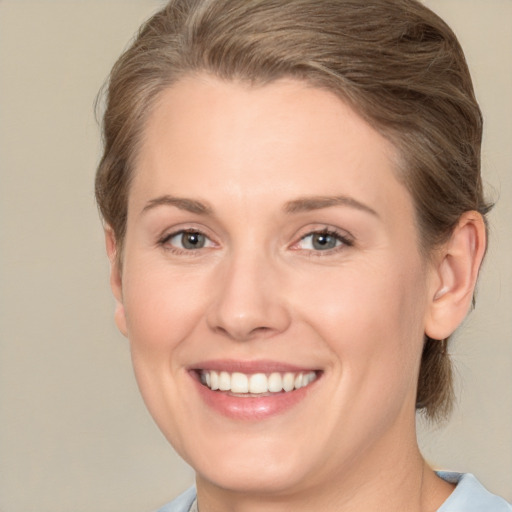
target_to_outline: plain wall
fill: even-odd
[[[115,60],[142,21],[162,2],[135,0],[0,0],[0,512],[139,512],[152,510],[190,485],[193,473],[173,452],[145,410],[132,375],[127,341],[115,330],[102,232],[93,197],[93,179],[100,152],[99,132],[93,113],[94,98]],[[456,31],[465,49],[485,119],[483,166],[488,194],[499,202],[490,217],[491,243],[478,291],[477,307],[457,335],[452,350],[456,362],[460,400],[451,420],[444,428],[421,426],[421,444],[428,459],[437,467],[473,472],[492,490],[512,501],[512,222],[512,2],[508,0],[430,0],[425,2],[443,16]]]

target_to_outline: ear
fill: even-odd
[[[110,284],[116,302],[114,318],[119,331],[125,336],[127,336],[127,325],[123,301],[122,284],[122,274],[118,254],[118,248],[116,239],[113,231],[110,226],[106,226],[104,231],[107,254],[110,262]]]
[[[462,215],[449,240],[443,245],[435,259],[435,264],[432,270],[432,284],[429,291],[430,294],[425,323],[425,334],[430,338],[437,340],[445,339],[452,334],[464,319],[472,303],[473,296],[480,267],[486,249],[486,234],[485,223],[481,214],[475,211],[469,211]]]

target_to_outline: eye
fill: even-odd
[[[213,246],[213,242],[205,235],[199,231],[191,230],[183,230],[176,233],[171,234],[167,236],[161,241],[162,245],[169,246],[173,249],[191,251]]]
[[[348,246],[352,245],[351,241],[342,235],[334,231],[326,230],[311,233],[301,238],[296,247],[301,250],[314,251],[327,251],[335,249],[342,246]]]

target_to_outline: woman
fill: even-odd
[[[196,487],[161,511],[218,510],[433,511],[512,510],[505,502],[489,493],[470,475],[435,473],[422,458],[416,441],[415,410],[437,420],[450,410],[452,392],[447,340],[468,312],[486,245],[485,215],[490,207],[483,198],[479,164],[482,121],[463,54],[453,33],[436,15],[414,0],[248,0],[173,0],[143,26],[136,40],[115,65],[110,78],[104,122],[104,153],[96,178],[96,194],[104,221],[118,327],[130,340],[135,373],[145,402],[164,435],[196,472]]]

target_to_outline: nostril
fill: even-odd
[[[263,326],[257,327],[250,329],[246,329],[241,324],[238,328],[232,327],[228,329],[222,326],[216,326],[212,329],[216,334],[236,340],[241,341],[246,341],[250,340],[254,338],[263,337],[267,337],[272,335],[272,333],[277,332],[277,330],[267,326]]]
[[[264,326],[260,327],[257,327],[252,330],[250,334],[263,334],[271,332],[273,330],[269,327]]]
[[[213,331],[217,334],[218,334],[225,336],[229,336],[229,334],[227,330],[223,327],[219,326],[215,326],[213,329]]]

